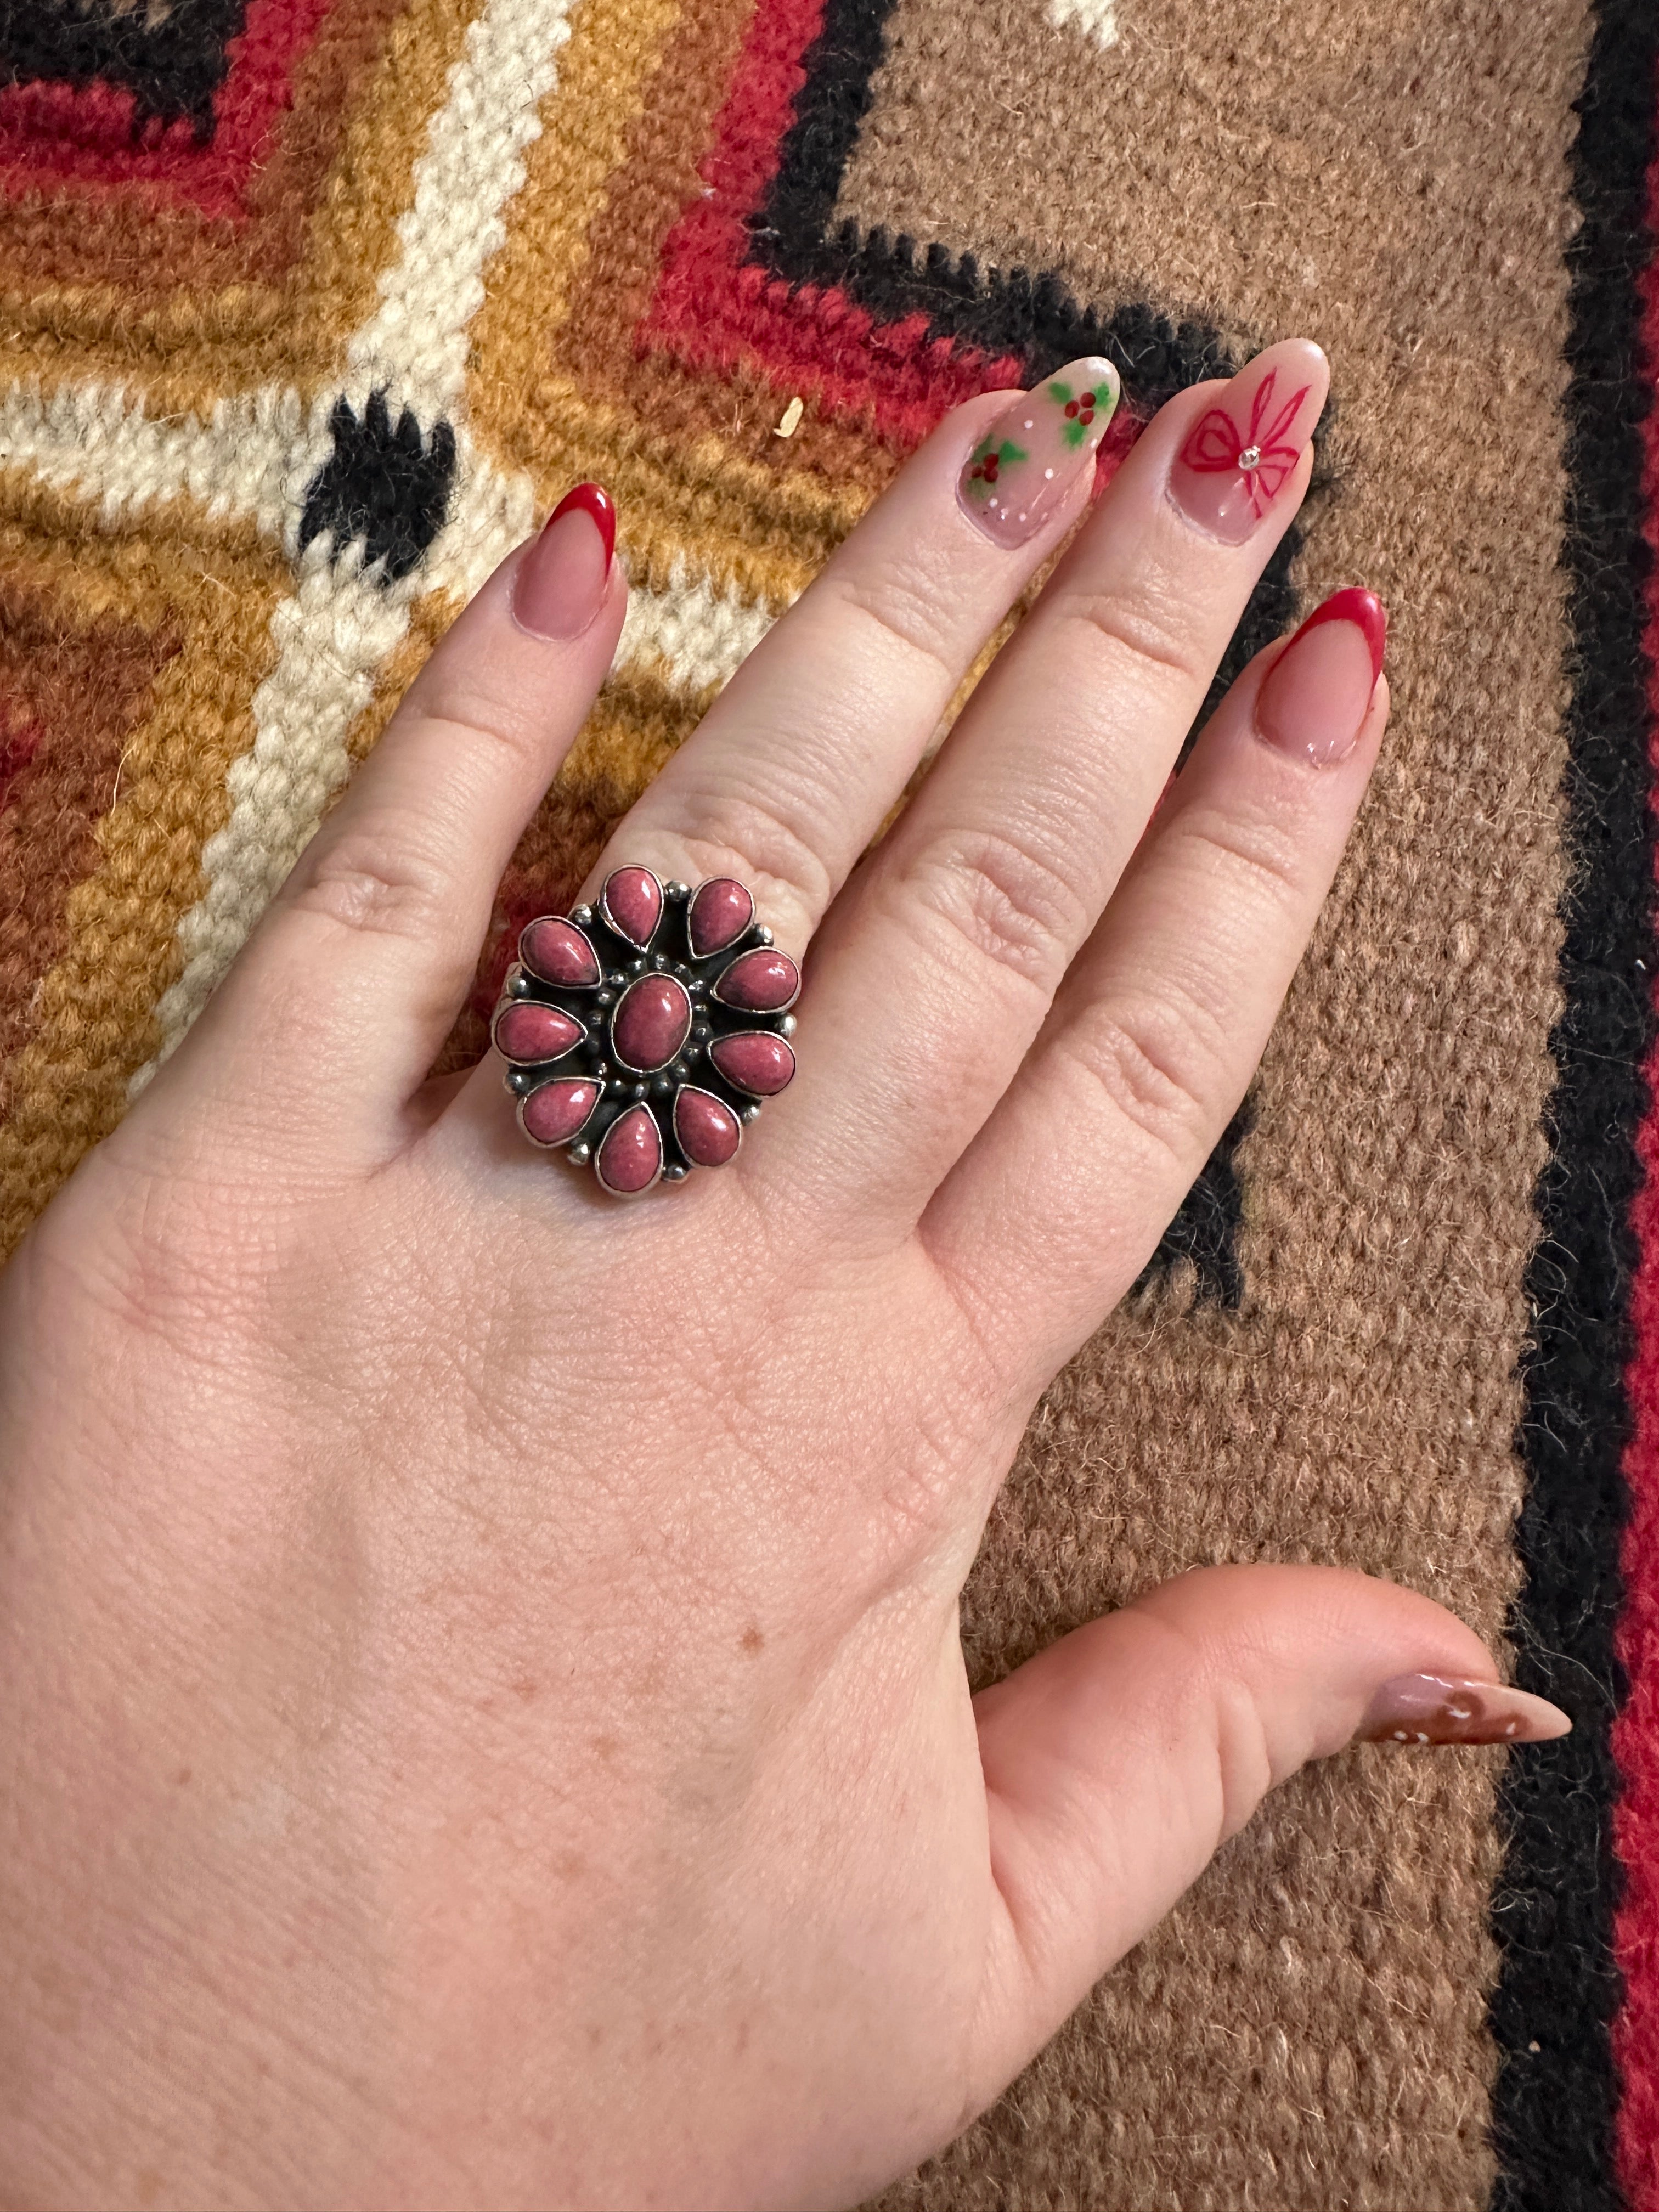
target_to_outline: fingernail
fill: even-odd
[[[1189,522],[1227,544],[1242,544],[1266,517],[1292,475],[1322,406],[1328,377],[1322,356],[1316,348],[1304,342],[1260,356],[1244,368],[1194,423],[1170,470],[1169,497]]]
[[[1568,1717],[1551,1702],[1507,1686],[1425,1674],[1399,1675],[1382,1685],[1374,1697],[1357,1735],[1357,1741],[1410,1744],[1480,1744],[1547,1741],[1566,1734],[1572,1725]]]
[[[595,618],[604,601],[614,550],[616,526],[615,507],[598,483],[583,483],[564,495],[524,559],[514,580],[511,611],[521,628],[541,638],[568,641],[581,634]]]
[[[1079,478],[1089,472],[1120,398],[1120,379],[1109,361],[1089,356],[1074,362],[1016,399],[979,441],[964,465],[958,483],[958,503],[979,529],[1000,547],[1014,549],[1035,536],[1060,506]]]
[[[1358,740],[1382,669],[1387,628],[1387,615],[1379,599],[1367,590],[1349,587],[1334,594],[1309,617],[1273,664],[1258,692],[1254,717],[1257,732],[1267,742],[1316,766],[1333,765],[1347,757]]]

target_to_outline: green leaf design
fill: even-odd
[[[1064,441],[1068,447],[1076,447],[1083,443],[1087,434],[1085,428],[1080,419],[1073,418],[1065,422],[1063,432]]]
[[[1070,386],[1059,380],[1053,380],[1047,387],[1048,395],[1062,407],[1069,403],[1075,395]]]
[[[969,470],[994,456],[1000,470],[1029,459],[1029,454],[1010,439],[997,440],[993,434],[981,440],[970,454],[969,465]],[[975,477],[970,474],[965,486],[966,495],[973,502],[981,504],[989,499],[994,487],[984,477]]]

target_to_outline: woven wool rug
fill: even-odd
[[[1659,2212],[1659,1187],[1653,1113],[1654,700],[1647,550],[1659,477],[1649,386],[1659,338],[1648,205],[1659,19],[1650,0],[0,0],[0,1216],[6,1249],[189,1024],[464,596],[580,476],[617,495],[633,608],[610,687],[512,865],[449,1066],[472,1060],[518,924],[568,896],[613,823],[927,428],[958,398],[1103,350],[1125,380],[1120,446],[1168,392],[1295,331],[1325,343],[1335,377],[1314,494],[1235,642],[1234,665],[1332,586],[1364,580],[1389,605],[1395,715],[1370,802],[1256,1085],[1136,1292],[1049,1392],[997,1511],[964,1605],[971,1664],[989,1679],[1066,1628],[1188,1563],[1245,1558],[1337,1559],[1418,1584],[1513,1649],[1520,1679],[1574,1714],[1574,1735],[1526,1753],[1352,1751],[1287,1787],[965,2139],[883,2200],[888,2212]]]

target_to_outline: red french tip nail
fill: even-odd
[[[1291,644],[1311,629],[1325,623],[1348,622],[1357,625],[1365,638],[1372,665],[1373,684],[1382,674],[1388,626],[1386,609],[1376,594],[1362,587],[1345,587],[1329,597],[1304,622],[1291,641]]]
[[[588,514],[600,532],[605,550],[607,575],[614,552],[616,532],[616,508],[608,494],[600,484],[591,481],[580,483],[565,495],[549,518],[548,528],[570,510],[580,508]]]

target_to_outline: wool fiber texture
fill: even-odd
[[[1289,1784],[965,2136],[880,2200],[905,2212],[1659,2212],[1659,1212],[1652,1195],[1654,649],[1654,25],[1645,0],[0,0],[0,1251],[6,1251],[183,1036],[459,606],[578,479],[599,477],[616,498],[632,604],[611,678],[504,875],[472,994],[437,1065],[474,1061],[518,927],[569,898],[611,830],[920,441],[956,401],[1103,352],[1124,379],[1108,471],[1169,395],[1302,331],[1331,355],[1334,386],[1305,510],[1252,598],[1223,679],[1333,588],[1363,581],[1389,606],[1394,719],[1370,798],[1255,1085],[1140,1282],[1044,1397],[994,1514],[963,1607],[972,1674],[988,1682],[1069,1628],[1190,1565],[1254,1558],[1339,1561],[1413,1584],[1453,1607],[1576,1718],[1571,1739],[1522,1752],[1357,1748]]]

